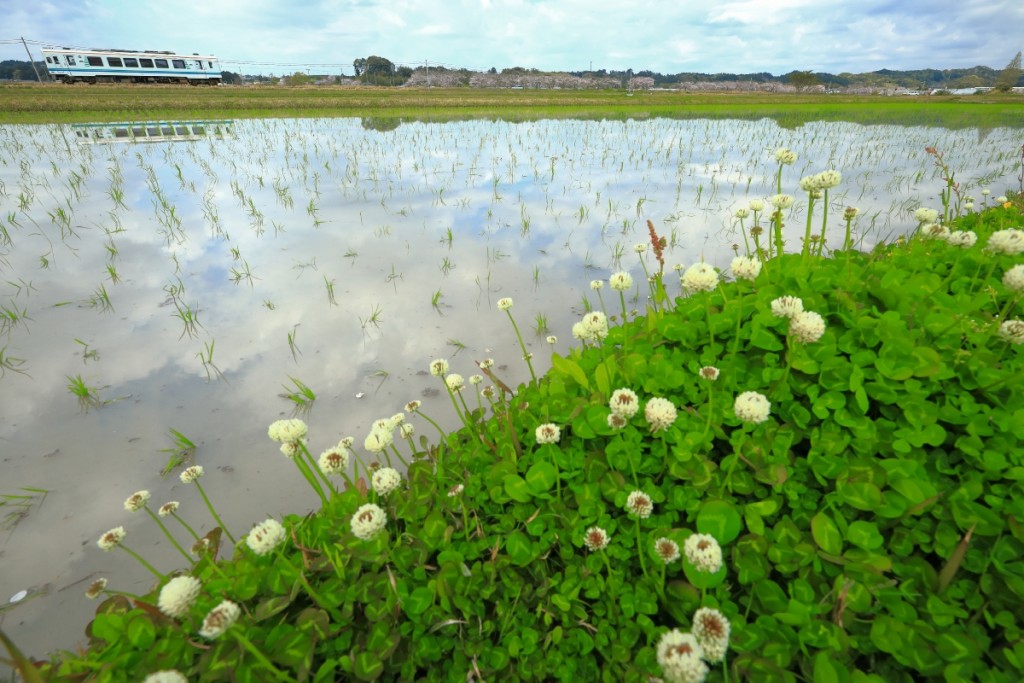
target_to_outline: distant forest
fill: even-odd
[[[735,83],[786,84],[800,88],[814,86],[826,89],[881,89],[898,87],[923,90],[996,86],[1001,70],[983,66],[956,69],[882,70],[855,74],[846,72],[835,74],[825,72],[795,71],[777,76],[766,72],[748,73],[711,73],[685,72],[665,74],[648,70],[634,71],[599,70],[568,72],[550,72],[515,67],[479,73],[466,70],[437,67],[397,67],[385,58],[373,57],[357,60],[354,66],[355,78],[361,82],[385,85],[419,84],[452,85],[488,84],[487,75],[506,76],[497,85],[511,76],[555,76],[563,74],[607,87],[653,80],[653,87],[668,88],[696,83]],[[0,80],[33,81],[38,79],[29,61],[0,60]],[[285,82],[346,81],[351,79],[333,74],[300,74],[284,75]],[[224,70],[224,82],[237,83],[245,81],[274,82],[277,78],[262,76],[245,76]],[[44,62],[35,62],[39,73],[45,78]],[[1024,75],[1017,80],[1016,86],[1024,86]]]

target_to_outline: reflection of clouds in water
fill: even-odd
[[[10,373],[0,382],[5,484],[55,489],[5,540],[0,558],[0,598],[45,580],[62,589],[101,569],[115,587],[143,592],[147,579],[124,559],[99,553],[94,540],[107,528],[126,523],[131,547],[172,567],[175,560],[142,517],[126,517],[120,502],[135,489],[150,488],[156,501],[181,498],[190,519],[208,529],[207,514],[194,490],[158,476],[173,427],[200,444],[196,459],[209,470],[203,482],[236,535],[264,516],[309,509],[316,501],[266,436],[268,422],[288,414],[290,405],[278,396],[291,375],[309,385],[319,396],[309,416],[314,456],[347,434],[361,443],[374,419],[398,412],[408,400],[423,398],[425,411],[449,427],[457,422],[439,379],[423,374],[431,358],[451,357],[453,373],[475,374],[474,358],[494,357],[512,386],[529,377],[510,324],[494,303],[506,295],[540,372],[549,366],[549,346],[530,328],[542,313],[564,352],[581,308],[590,281],[623,267],[644,281],[631,245],[647,239],[646,218],[677,244],[666,255],[667,265],[705,260],[726,268],[734,240],[732,211],[774,191],[776,146],[791,147],[801,158],[784,172],[784,188],[792,192],[801,176],[834,165],[845,179],[834,195],[833,230],[841,230],[841,206],[860,205],[863,230],[874,213],[878,229],[907,230],[912,207],[935,204],[940,182],[922,148],[934,144],[946,151],[967,186],[983,175],[1010,178],[1017,132],[997,128],[980,143],[973,132],[818,123],[786,131],[770,121],[581,121],[409,123],[381,135],[352,119],[237,121],[234,139],[175,144],[72,148],[70,157],[55,126],[0,127],[0,177],[8,192],[0,197],[0,217],[18,216],[4,275],[32,282],[36,290],[17,299],[33,319],[3,341],[12,355],[26,358],[31,378]],[[74,643],[90,609],[75,587],[19,606],[20,643],[32,654]],[[65,377],[80,374],[88,383],[107,385],[100,397],[125,399],[85,415],[79,414]],[[165,289],[181,282],[181,303],[198,307],[201,328],[189,339]],[[151,170],[181,225],[178,237],[166,235],[167,210],[156,208],[146,179]],[[47,214],[62,205],[71,207],[78,236],[64,244]],[[122,177],[126,209],[115,211],[123,232],[103,234],[112,227],[111,168]],[[116,309],[110,313],[60,303],[85,301],[103,281]],[[209,381],[197,356],[208,342],[228,382]],[[100,360],[84,363],[76,337],[100,352]],[[246,263],[255,279],[233,284],[231,272]],[[54,243],[51,269],[40,269],[39,256],[50,250],[44,235]],[[71,169],[83,178],[77,200],[68,185]],[[294,329],[300,354],[295,362],[286,339]],[[106,263],[115,264],[123,283],[107,280]],[[21,191],[35,195],[26,214],[19,207]],[[806,200],[799,198],[789,222],[797,224]],[[418,433],[433,438],[430,426],[413,417]],[[335,306],[329,302],[325,279],[334,283]],[[381,327],[365,322],[378,307]],[[430,299],[441,290],[439,311]]]

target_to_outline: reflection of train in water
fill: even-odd
[[[233,120],[191,120],[189,121],[163,121],[73,124],[71,126],[78,144],[85,145],[138,142],[168,142],[234,138]]]
[[[112,83],[116,82],[139,83],[162,83],[217,84],[221,82],[221,71],[217,57],[194,55],[189,56],[176,54],[172,52],[116,50],[87,50],[51,47],[42,49],[46,67],[55,80],[65,83],[83,82],[92,83]]]

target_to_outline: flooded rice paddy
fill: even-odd
[[[95,542],[109,527],[125,526],[128,546],[165,571],[181,560],[149,517],[124,511],[123,501],[136,490],[149,489],[153,506],[180,499],[180,516],[207,531],[213,524],[196,490],[163,473],[177,448],[172,429],[196,445],[191,461],[207,469],[203,485],[236,538],[265,517],[307,512],[317,505],[314,493],[266,435],[268,423],[301,409],[310,425],[313,455],[349,434],[361,445],[373,420],[395,414],[411,399],[422,399],[424,412],[450,428],[458,422],[438,380],[425,372],[432,358],[449,357],[453,373],[474,374],[473,360],[494,357],[499,376],[512,386],[529,378],[513,330],[495,302],[508,296],[539,373],[574,343],[569,329],[586,307],[603,305],[589,284],[623,268],[642,285],[643,269],[633,245],[648,241],[647,219],[668,239],[667,265],[707,261],[725,271],[742,237],[733,212],[775,192],[777,146],[795,150],[799,160],[783,169],[783,189],[798,199],[787,215],[789,249],[799,249],[807,201],[798,179],[833,167],[843,182],[831,192],[827,246],[841,246],[844,207],[860,208],[853,232],[863,248],[915,229],[914,208],[939,206],[941,178],[924,147],[939,148],[977,209],[1017,184],[1020,130],[962,130],[814,122],[790,131],[770,121],[691,120],[390,123],[339,118],[169,124],[164,131],[98,126],[0,126],[0,622],[0,626],[31,656],[81,644],[95,604],[83,596],[93,579],[107,577],[113,590],[146,593],[152,576],[123,553],[104,554]],[[417,432],[431,438],[432,427],[413,417]]]

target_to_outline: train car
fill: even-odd
[[[221,70],[216,56],[185,55],[164,51],[95,50],[48,47],[41,49],[47,69],[55,80],[65,83],[188,83],[194,85],[206,84],[215,85],[221,82]]]

